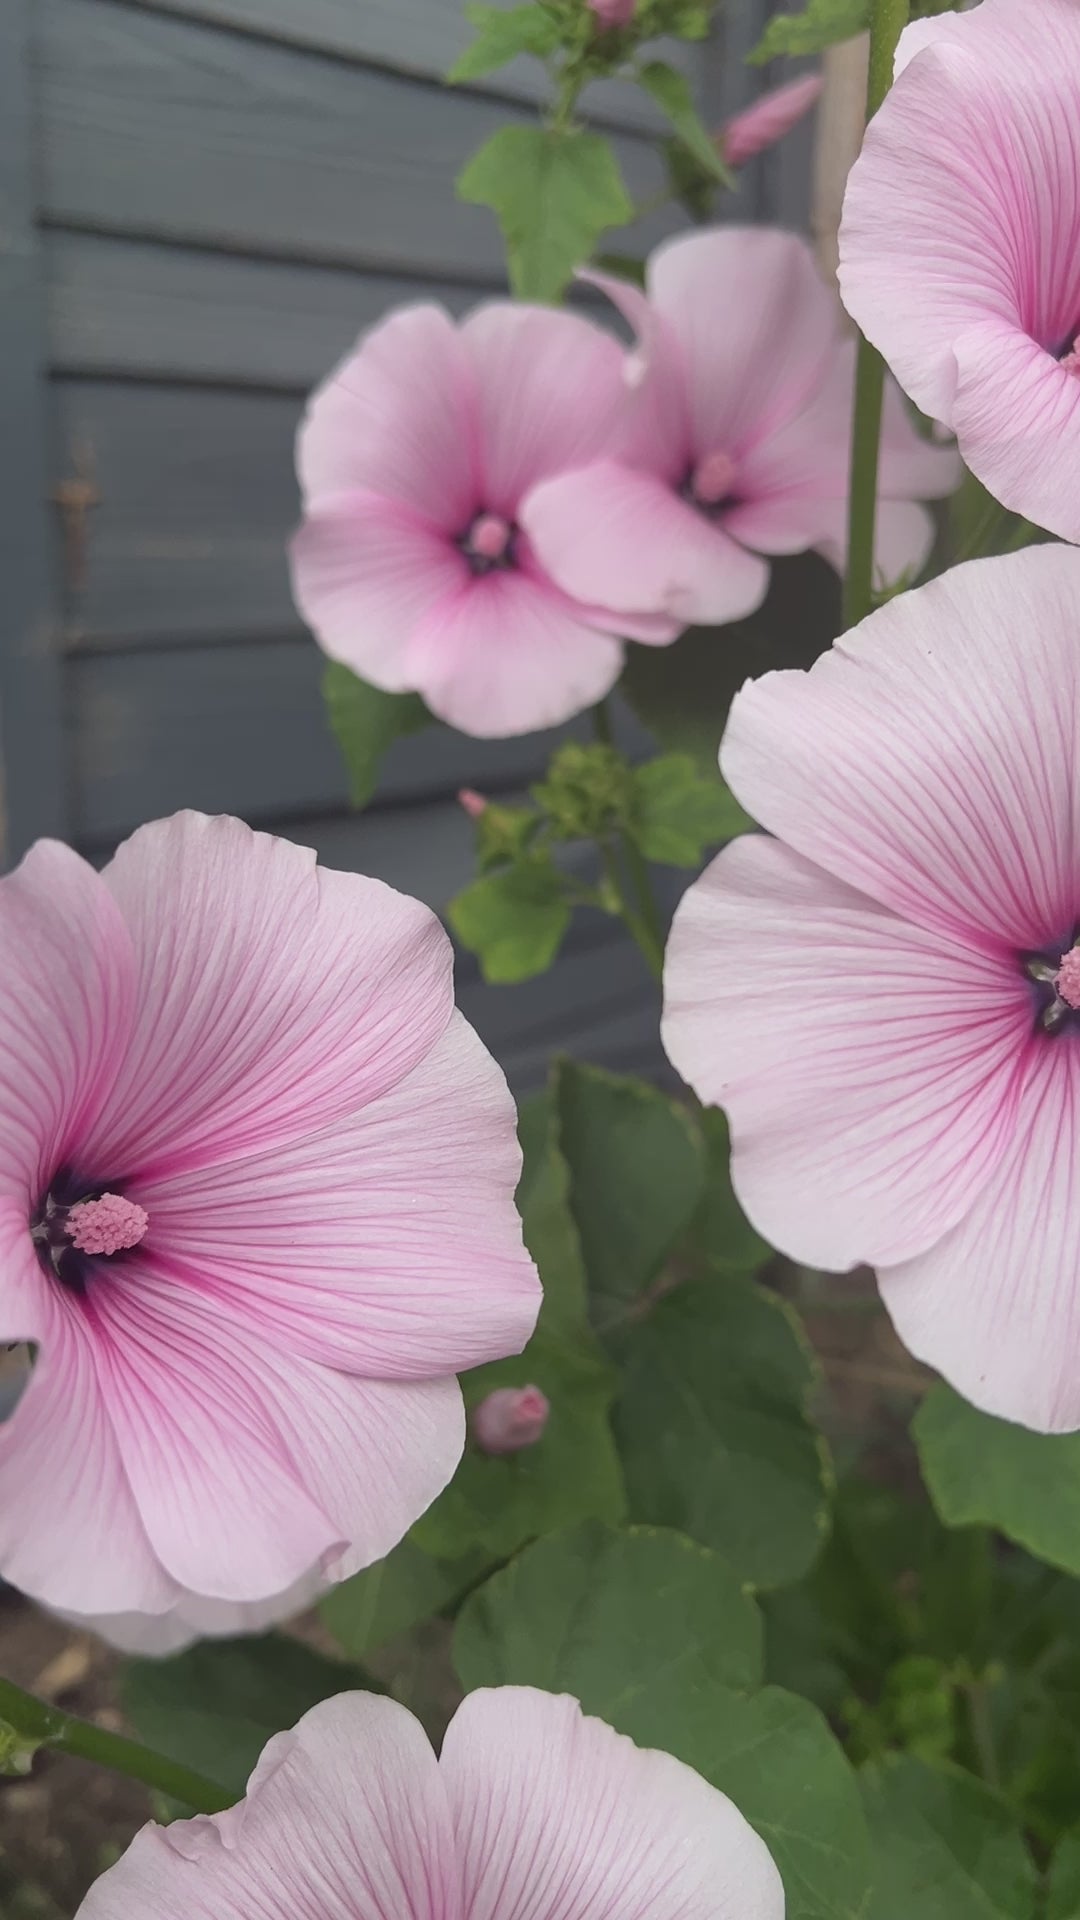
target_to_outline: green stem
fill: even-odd
[[[627,900],[617,862],[610,848],[601,843],[600,850],[609,882],[619,901],[620,914],[646,959],[655,977],[660,980],[663,970],[664,936],[663,926],[653,893],[646,862],[640,850],[627,834],[620,834],[620,842],[636,901],[636,910]],[[601,700],[592,709],[594,733],[599,744],[613,746],[613,732],[610,713],[606,700]]]
[[[985,1680],[972,1680],[965,1685],[964,1692],[967,1700],[972,1741],[981,1774],[989,1786],[1000,1791],[1002,1780],[994,1736],[989,1689]]]
[[[864,618],[874,608],[873,575],[878,466],[885,367],[882,358],[866,339],[861,337],[857,356],[851,458],[847,570],[844,591],[844,621],[847,628]],[[897,44],[909,16],[909,0],[872,0],[867,115],[868,122],[876,113],[891,86]]]
[[[41,1746],[82,1757],[138,1781],[203,1814],[221,1811],[233,1804],[236,1797],[217,1784],[134,1741],[67,1714],[0,1678],[0,1719],[29,1747]]]

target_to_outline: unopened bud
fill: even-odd
[[[722,158],[731,167],[739,167],[758,154],[778,143],[813,107],[821,94],[823,81],[819,74],[809,74],[796,79],[764,94],[723,126],[716,137]]]
[[[482,1451],[495,1455],[513,1452],[536,1444],[542,1436],[549,1418],[550,1406],[545,1394],[534,1384],[519,1388],[498,1389],[492,1392],[474,1409],[471,1420],[473,1437]]]
[[[637,0],[587,0],[588,6],[602,29],[620,28],[628,25],[634,16]]]
[[[457,798],[459,803],[470,819],[476,820],[480,818],[486,810],[489,804],[483,795],[472,789],[464,788],[458,792]]]

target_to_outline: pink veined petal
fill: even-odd
[[[291,1730],[270,1740],[250,1780],[246,1800],[222,1814],[144,1828],[119,1862],[96,1881],[79,1911],[79,1920],[229,1920],[422,1920],[463,1920],[459,1880],[445,1792],[435,1755],[419,1723],[398,1703],[373,1695],[347,1692],[315,1707]]]
[[[1034,33],[1031,8],[1020,0],[996,1],[910,30],[912,53],[871,127],[848,182],[840,240],[840,288],[845,304],[924,411],[955,425],[956,344],[971,329],[991,322],[1015,329],[1052,353],[1068,343],[1080,324],[1080,17],[1073,0],[1043,0]],[[1028,430],[1023,383],[1013,397],[1005,391],[997,431],[1003,442]],[[879,217],[883,203],[891,210],[886,224]]]
[[[408,652],[409,672],[431,710],[447,723],[476,738],[504,737],[557,725],[604,697],[618,679],[624,651],[617,637],[618,618],[613,616],[609,635],[595,630],[596,609],[577,606],[544,577],[520,566],[471,580],[459,594],[442,602],[411,634]]]
[[[974,328],[955,341],[957,384],[952,421],[966,461],[981,481],[1005,506],[1070,541],[1080,541],[1080,375],[1065,370],[1051,355],[1021,333],[995,324]]]
[[[879,498],[875,520],[874,581],[878,591],[885,591],[905,581],[909,583],[919,575],[931,554],[935,538],[935,523],[927,509],[915,502]],[[848,540],[848,516],[845,502],[828,502],[819,517],[818,534],[813,544],[838,572],[845,572]]]
[[[623,353],[611,336],[578,315],[518,303],[497,302],[478,308],[461,324],[461,340],[477,383],[482,440],[481,487],[484,508],[513,520],[523,492],[548,475],[591,460],[608,443],[625,401],[622,375]]]
[[[641,1749],[598,1719],[585,1716],[576,1700],[527,1688],[506,1687],[470,1693],[445,1734],[441,1764],[464,1875],[464,1910],[468,1920],[714,1920],[783,1920],[784,1898],[780,1877],[765,1845],[730,1801],[671,1755]]]
[[[452,948],[430,910],[374,880],[317,868],[313,852],[251,830],[238,820],[187,813],[142,828],[121,847],[103,875],[129,926],[139,964],[138,1000],[130,1049],[103,1114],[81,1141],[85,1165],[131,1180],[232,1160],[306,1136],[352,1115],[407,1074],[444,1032],[453,1011]]]
[[[767,566],[681,499],[664,480],[607,460],[545,483],[526,497],[521,518],[541,562],[563,589],[579,600],[664,614],[682,625],[731,621],[744,617],[761,604],[768,586]]]
[[[284,1591],[257,1602],[217,1601],[179,1587],[176,1599],[167,1612],[153,1615],[134,1612],[91,1614],[64,1609],[52,1609],[76,1629],[90,1631],[120,1651],[159,1659],[182,1650],[199,1639],[256,1635],[298,1616],[326,1591],[330,1582],[320,1569],[314,1569]]]
[[[619,428],[599,451],[604,456],[655,474],[678,486],[693,463],[694,432],[687,389],[687,374],[681,348],[671,323],[637,286],[612,276],[590,269],[580,271],[577,278],[603,292],[625,319],[635,336],[635,347],[622,360],[626,404]]]
[[[111,897],[90,865],[57,841],[40,841],[16,869],[0,881],[0,968],[4,989],[0,1028],[0,1191],[25,1209],[24,1223],[50,1178],[69,1158],[108,1095],[123,1054],[131,1012],[134,968],[130,937]],[[0,1273],[0,1339],[24,1337],[31,1329],[8,1324],[11,1312],[25,1318],[26,1307],[13,1299],[20,1272]]]
[[[901,920],[765,836],[749,835],[731,844],[687,892],[676,913],[666,955],[663,1041],[671,1061],[705,1102],[726,1107],[732,1127],[734,1185],[751,1220],[776,1247],[809,1265],[837,1270],[922,1253],[967,1212],[990,1181],[1013,1137],[1019,1086],[1017,1062],[1032,1028],[1033,1010],[1028,984],[1005,958],[993,959]]]
[[[748,448],[802,410],[822,380],[839,331],[834,299],[821,278],[808,244],[799,237],[779,230],[729,226],[691,234],[665,243],[649,258],[649,295],[676,335],[685,361],[695,458],[720,448],[738,459]]]
[[[1072,1035],[1050,1039],[1033,1034],[1025,1062],[1027,1071],[1012,1140],[993,1180],[957,1226],[918,1257],[885,1269],[878,1275],[882,1297],[901,1339],[913,1354],[938,1369],[961,1394],[983,1410],[1046,1433],[1080,1429],[1080,1381],[1076,1361],[1080,1313],[1080,1219],[1075,1203],[1076,1166],[1080,1145],[1080,1089]]]
[[[209,1304],[241,1317],[281,1351],[374,1377],[414,1381],[454,1373],[521,1350],[533,1331],[542,1294],[534,1267],[524,1248],[514,1196],[521,1165],[511,1096],[501,1071],[462,1016],[456,1012],[441,1039],[409,1075],[350,1121],[270,1155],[175,1176],[139,1190],[170,1261]]]
[[[410,509],[374,494],[358,492],[321,501],[312,509],[291,541],[290,554],[293,595],[299,610],[324,651],[387,692],[412,691],[405,665],[410,631],[443,596],[460,589],[469,576],[466,559],[445,533],[418,518]]]
[[[130,1483],[155,1552],[180,1586],[212,1599],[256,1603],[279,1594],[317,1568],[335,1580],[384,1556],[445,1486],[460,1459],[465,1436],[460,1391],[454,1378],[416,1382],[368,1381],[276,1351],[251,1319],[218,1300],[207,1302],[167,1260],[147,1256],[93,1284],[85,1304],[108,1374],[108,1403]]]
[[[836,644],[809,672],[771,673],[745,687],[734,701],[720,754],[724,775],[752,816],[791,847],[879,902],[929,928],[1001,951],[1037,949],[1060,936],[1063,947],[1072,937],[1080,873],[1080,553],[1066,547],[1045,547],[968,564],[882,608]]]
[[[161,1566],[140,1517],[111,1420],[109,1383],[94,1339],[79,1308],[56,1288],[48,1288],[35,1335],[41,1344],[31,1376],[13,1413],[0,1426],[0,1576],[50,1608],[106,1613],[137,1606],[149,1614],[163,1614],[177,1598],[177,1585]],[[27,1241],[25,1258],[36,1263]]]
[[[476,392],[461,334],[445,311],[436,305],[420,304],[398,309],[360,339],[357,346],[313,394],[297,439],[297,463],[306,511],[328,499],[360,489],[400,501],[435,526],[455,536],[465,528],[477,506],[479,435]]]

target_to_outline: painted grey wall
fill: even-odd
[[[452,796],[462,783],[513,792],[542,768],[552,740],[475,743],[448,734],[404,743],[389,757],[378,800],[360,820],[349,816],[341,768],[318,699],[319,657],[289,603],[282,544],[297,512],[290,446],[305,392],[362,329],[398,301],[425,294],[459,310],[501,285],[500,245],[488,213],[453,201],[452,177],[469,153],[505,118],[527,115],[536,89],[527,63],[488,86],[445,91],[438,76],[467,38],[459,0],[4,0],[0,16],[0,460],[6,504],[0,518],[0,724],[8,859],[41,833],[62,834],[97,859],[140,821],[187,804],[230,812],[312,843],[328,862],[375,872],[439,905],[470,874],[471,833]],[[462,997],[518,1080],[530,1081],[555,1043],[620,1066],[654,1055],[652,995],[637,958],[605,924],[584,927],[556,973],[531,988],[478,991],[471,964],[462,963]],[[675,49],[711,122],[763,82],[741,66],[771,0],[728,0],[726,26],[709,47]],[[613,134],[633,193],[645,199],[661,179],[652,109],[624,86],[597,88],[592,112]],[[797,217],[806,171],[788,157],[786,179],[770,161],[745,178],[740,214]],[[657,215],[626,239],[645,247],[678,222]]]

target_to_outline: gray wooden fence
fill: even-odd
[[[318,695],[321,659],[290,605],[282,543],[297,514],[291,442],[305,392],[364,327],[397,301],[426,294],[460,310],[501,284],[500,248],[489,214],[454,202],[453,175],[490,129],[528,111],[534,81],[526,64],[485,87],[445,91],[438,76],[468,37],[458,0],[2,0],[0,7],[0,740],[8,860],[41,833],[58,834],[98,859],[139,822],[187,805],[231,812],[314,845],[329,863],[376,873],[438,905],[469,876],[471,833],[452,796],[463,783],[502,793],[523,786],[545,763],[552,737],[483,744],[443,733],[403,742],[389,757],[376,804],[355,819]],[[529,988],[483,991],[463,961],[461,997],[518,1082],[530,1083],[555,1044],[615,1065],[641,1062],[653,1050],[653,997],[635,956],[601,924],[583,928],[553,975]],[[680,50],[708,120],[717,121],[763,82],[741,66],[770,0],[728,0],[728,20],[708,47]],[[651,110],[627,88],[596,88],[592,114],[614,134],[630,188],[643,200],[661,180]],[[798,214],[806,167],[796,146],[747,175],[739,215]],[[674,225],[658,215],[628,238],[646,245]]]

